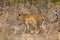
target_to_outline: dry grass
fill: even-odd
[[[59,23],[60,23],[60,6],[54,6],[53,8],[51,5],[49,5],[49,4],[47,5],[47,4],[45,4],[45,1],[42,1],[40,6],[40,4],[32,5],[29,2],[25,4],[19,3],[19,4],[16,4],[14,5],[14,4],[10,4],[10,6],[6,6],[7,4],[5,4],[3,5],[4,7],[2,7],[2,9],[3,11],[0,11],[0,40],[60,40],[60,32],[58,30],[60,26],[59,26],[60,24]],[[23,22],[17,21],[17,17],[19,14],[29,14],[29,15],[33,13],[40,13],[43,14],[45,16],[45,19],[44,22],[43,21],[41,25],[38,26],[40,27],[40,30],[38,30],[39,31],[39,33],[35,33],[35,31],[38,31],[34,29],[34,27],[35,25],[30,25],[30,28],[28,30],[25,28],[26,25],[25,26]],[[33,33],[29,33],[31,30]],[[50,7],[47,7],[49,5]],[[55,15],[56,13],[57,15]],[[46,7],[47,7],[47,10]],[[59,17],[57,18],[57,17]],[[33,29],[34,29],[34,30]]]

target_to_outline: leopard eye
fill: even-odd
[[[20,14],[19,15],[20,17]]]

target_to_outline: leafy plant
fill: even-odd
[[[7,36],[5,34],[3,37],[3,40],[8,40]]]
[[[27,1],[31,4],[36,4],[40,2],[42,0],[29,0]]]
[[[51,3],[55,4],[60,1],[60,0],[51,0]]]

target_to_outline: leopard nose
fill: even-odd
[[[44,19],[41,20],[44,21]]]

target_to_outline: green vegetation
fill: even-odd
[[[8,40],[8,38],[6,37],[4,37],[3,40]]]
[[[37,4],[41,2],[41,0],[26,0],[31,4]]]
[[[57,3],[58,2],[60,1],[60,0],[51,0],[51,4],[52,2],[55,6]]]
[[[8,40],[8,38],[5,34],[2,39],[4,40]]]

